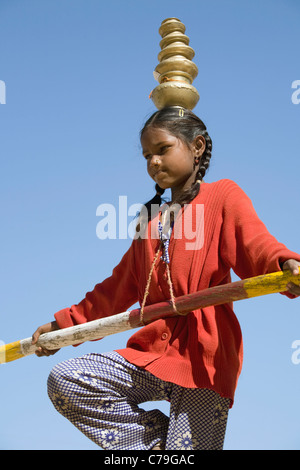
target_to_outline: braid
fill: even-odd
[[[181,196],[175,203],[182,205],[187,204],[193,200],[199,193],[200,189],[200,185],[209,167],[212,154],[212,141],[207,131],[206,130],[200,134],[204,136],[206,144],[205,150],[201,158],[198,170],[196,176],[195,181],[191,188],[184,192]]]
[[[155,186],[156,193],[154,197],[144,205],[147,209],[149,216],[151,215],[151,206],[156,204],[156,205],[160,206],[162,203],[162,195],[164,194],[165,190],[161,188],[160,187],[157,183]]]
[[[206,130],[203,134],[204,138],[205,136],[206,144],[206,148],[201,158],[199,169],[197,175],[201,181],[202,181],[210,164],[210,160],[212,155],[212,142],[210,137],[207,132]]]

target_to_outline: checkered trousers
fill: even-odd
[[[213,390],[184,388],[158,378],[143,369],[131,364],[115,351],[107,354],[90,354],[63,362],[54,367],[49,376],[48,383],[48,394],[55,408],[92,441],[105,450],[150,450],[160,441],[166,450],[221,450],[223,446],[230,400],[219,396]],[[157,409],[147,411],[138,406],[142,402],[170,400],[170,413],[169,417]]]

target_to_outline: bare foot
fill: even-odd
[[[161,441],[157,443],[152,449],[153,450],[164,450],[164,446]]]

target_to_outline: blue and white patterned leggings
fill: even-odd
[[[48,394],[56,409],[69,420],[83,433],[100,447],[106,450],[150,450],[160,441],[166,450],[222,450],[230,400],[220,396],[212,390],[184,388],[158,378],[143,369],[131,364],[115,351],[107,354],[88,354],[80,358],[71,359],[59,364],[52,369],[48,381]],[[138,405],[148,401],[170,400],[170,418],[157,409],[147,411],[142,409]]]

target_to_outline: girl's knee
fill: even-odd
[[[54,405],[56,409],[61,412],[66,408],[69,401],[69,396],[70,392],[68,384],[69,383],[69,379],[67,371],[68,370],[64,362],[55,366],[51,371],[48,377],[47,383],[47,387],[48,395],[50,399]]]

